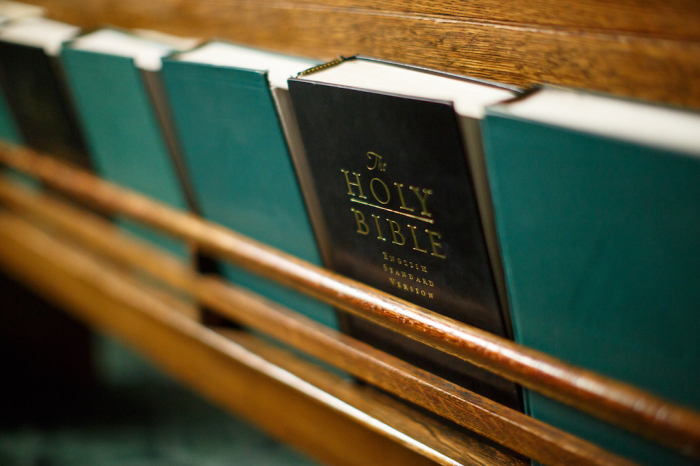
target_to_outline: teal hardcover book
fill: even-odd
[[[292,163],[273,92],[286,90],[286,78],[316,64],[307,60],[298,59],[219,42],[211,42],[193,51],[164,60],[163,75],[185,161],[201,213],[204,217],[250,237],[315,264],[321,264],[320,254]],[[331,307],[269,282],[229,264],[224,264],[221,271],[230,280],[281,303],[322,323],[337,328],[336,316]]]
[[[80,37],[64,46],[61,56],[66,72],[68,84],[76,102],[77,111],[98,173],[109,181],[134,190],[184,211],[192,207],[187,191],[185,176],[178,166],[177,149],[173,141],[168,139],[170,129],[159,80],[162,57],[177,50],[172,44],[157,40],[143,38],[113,29],[102,29]],[[188,252],[182,243],[124,218],[118,222],[129,230],[182,257],[188,257]]]
[[[547,88],[521,100],[488,108],[484,126],[485,153],[516,341],[581,367],[587,368],[636,386],[684,406],[700,410],[700,204],[700,115],[575,91]],[[531,415],[644,464],[696,464],[692,460],[528,390],[525,397]]]

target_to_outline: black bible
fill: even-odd
[[[485,105],[515,97],[515,90],[445,74],[363,58],[351,58],[332,65],[320,65],[289,81],[289,88],[306,155],[294,161],[309,206],[328,267],[337,272],[438,313],[501,336],[510,336],[509,323],[504,309],[503,288],[496,285],[495,271],[501,277],[497,247],[492,228],[486,228],[481,216],[491,208],[483,171],[479,124]],[[522,408],[517,385],[463,361],[360,318],[342,314],[343,329],[352,336],[459,385],[513,408]],[[473,172],[477,172],[481,182],[474,183]]]

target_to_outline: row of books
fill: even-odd
[[[543,87],[530,91],[416,67],[356,56],[324,64],[220,41],[205,42],[156,33],[105,28],[81,34],[77,27],[34,16],[0,25],[0,136],[56,155],[113,181],[181,209],[185,209],[275,247],[442,314],[642,388],[686,406],[700,410],[700,114],[570,89]],[[221,265],[225,277],[444,378],[646,464],[692,464],[690,460],[574,410],[443,353],[271,283],[230,264]],[[186,258],[183,245],[124,219],[115,220],[126,229]]]

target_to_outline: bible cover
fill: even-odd
[[[663,124],[680,111],[670,111],[646,130],[632,126],[631,137],[624,139],[523,118],[511,113],[508,105],[489,107],[484,125],[484,144],[516,341],[576,365],[625,381],[680,404],[700,410],[700,317],[700,182],[700,150],[683,152],[642,142],[643,133],[664,133]],[[691,460],[526,389],[525,396],[531,415],[645,464],[696,464]],[[637,114],[652,106],[622,101]],[[561,104],[570,117],[580,118],[580,112]],[[700,117],[695,114],[694,133],[699,135]],[[574,99],[580,99],[582,93],[567,92]],[[601,121],[607,116],[599,112],[593,119]],[[616,119],[626,124],[630,117]]]
[[[451,102],[427,100],[318,83],[297,78],[289,81],[290,92],[306,152],[308,165],[327,231],[329,256],[328,267],[344,275],[441,314],[502,336],[508,335],[501,311],[457,115]],[[457,384],[512,407],[519,408],[519,396],[515,385],[465,362],[360,318],[345,316],[345,331],[357,338]]]
[[[178,60],[176,56],[164,61],[163,73],[185,162],[192,179],[193,188],[203,217],[317,265],[321,263],[320,254],[294,171],[266,72]],[[229,264],[222,264],[221,269],[226,278],[306,315],[326,325],[337,328],[337,319],[331,307]]]

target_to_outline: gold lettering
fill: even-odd
[[[384,205],[389,203],[391,196],[388,188],[384,181],[378,178],[373,178],[370,182],[370,188],[372,193],[374,197],[379,203]],[[380,183],[383,187],[385,191],[386,195],[386,200],[382,201],[377,195],[374,187],[375,181]]]
[[[363,195],[362,188],[360,182],[360,174],[353,172],[351,173],[355,176],[356,182],[351,182],[348,176],[349,170],[341,169],[345,177],[348,188],[348,194],[354,197],[355,195],[353,190],[353,186],[358,187],[359,193],[359,198],[367,199],[367,196]]]
[[[415,231],[417,227],[410,225],[406,225],[411,229],[412,237],[413,237],[414,245],[413,250],[425,253],[427,253],[427,249],[420,249],[418,245],[418,242]]]
[[[365,221],[365,217],[363,213],[357,209],[351,208],[351,211],[354,213],[358,228],[357,233],[364,235],[368,234],[370,230],[369,227]]]
[[[425,229],[426,233],[428,233],[430,240],[432,251],[431,255],[437,257],[445,259],[445,255],[437,252],[438,248],[442,248],[442,244],[436,241],[435,238],[439,240],[441,239],[441,235],[439,233]]]
[[[370,151],[371,152],[367,152],[367,156],[370,161],[374,160],[374,164],[370,166],[368,163],[367,168],[370,170],[374,170],[378,165],[382,157],[380,155]]]
[[[433,293],[428,292],[428,295],[429,299],[433,299]]]
[[[388,223],[389,222],[393,239],[392,243],[399,245],[405,245],[405,239],[404,235],[400,231],[400,225],[396,222],[387,218]],[[400,242],[398,241],[397,236],[401,238]]]
[[[421,266],[421,268],[422,272],[427,273],[427,268],[425,266]]]
[[[427,200],[428,196],[433,194],[433,191],[429,189],[425,189],[425,188],[421,190],[419,187],[409,186],[409,189],[415,193],[421,203],[422,207],[421,215],[427,216],[428,217],[432,217],[432,214],[428,211],[427,206]],[[421,197],[421,191],[424,194]]]
[[[374,214],[370,215],[374,218],[378,233],[377,239],[379,239],[383,241],[386,241],[386,238],[383,237],[380,226],[379,222],[380,216]]]
[[[405,200],[403,194],[402,189],[404,186],[404,184],[396,182],[394,182],[394,184],[397,188],[398,193],[401,204],[400,209],[401,209],[412,212],[414,211],[414,208],[406,206]]]
[[[388,260],[388,256],[386,252],[382,252],[384,260]]]

